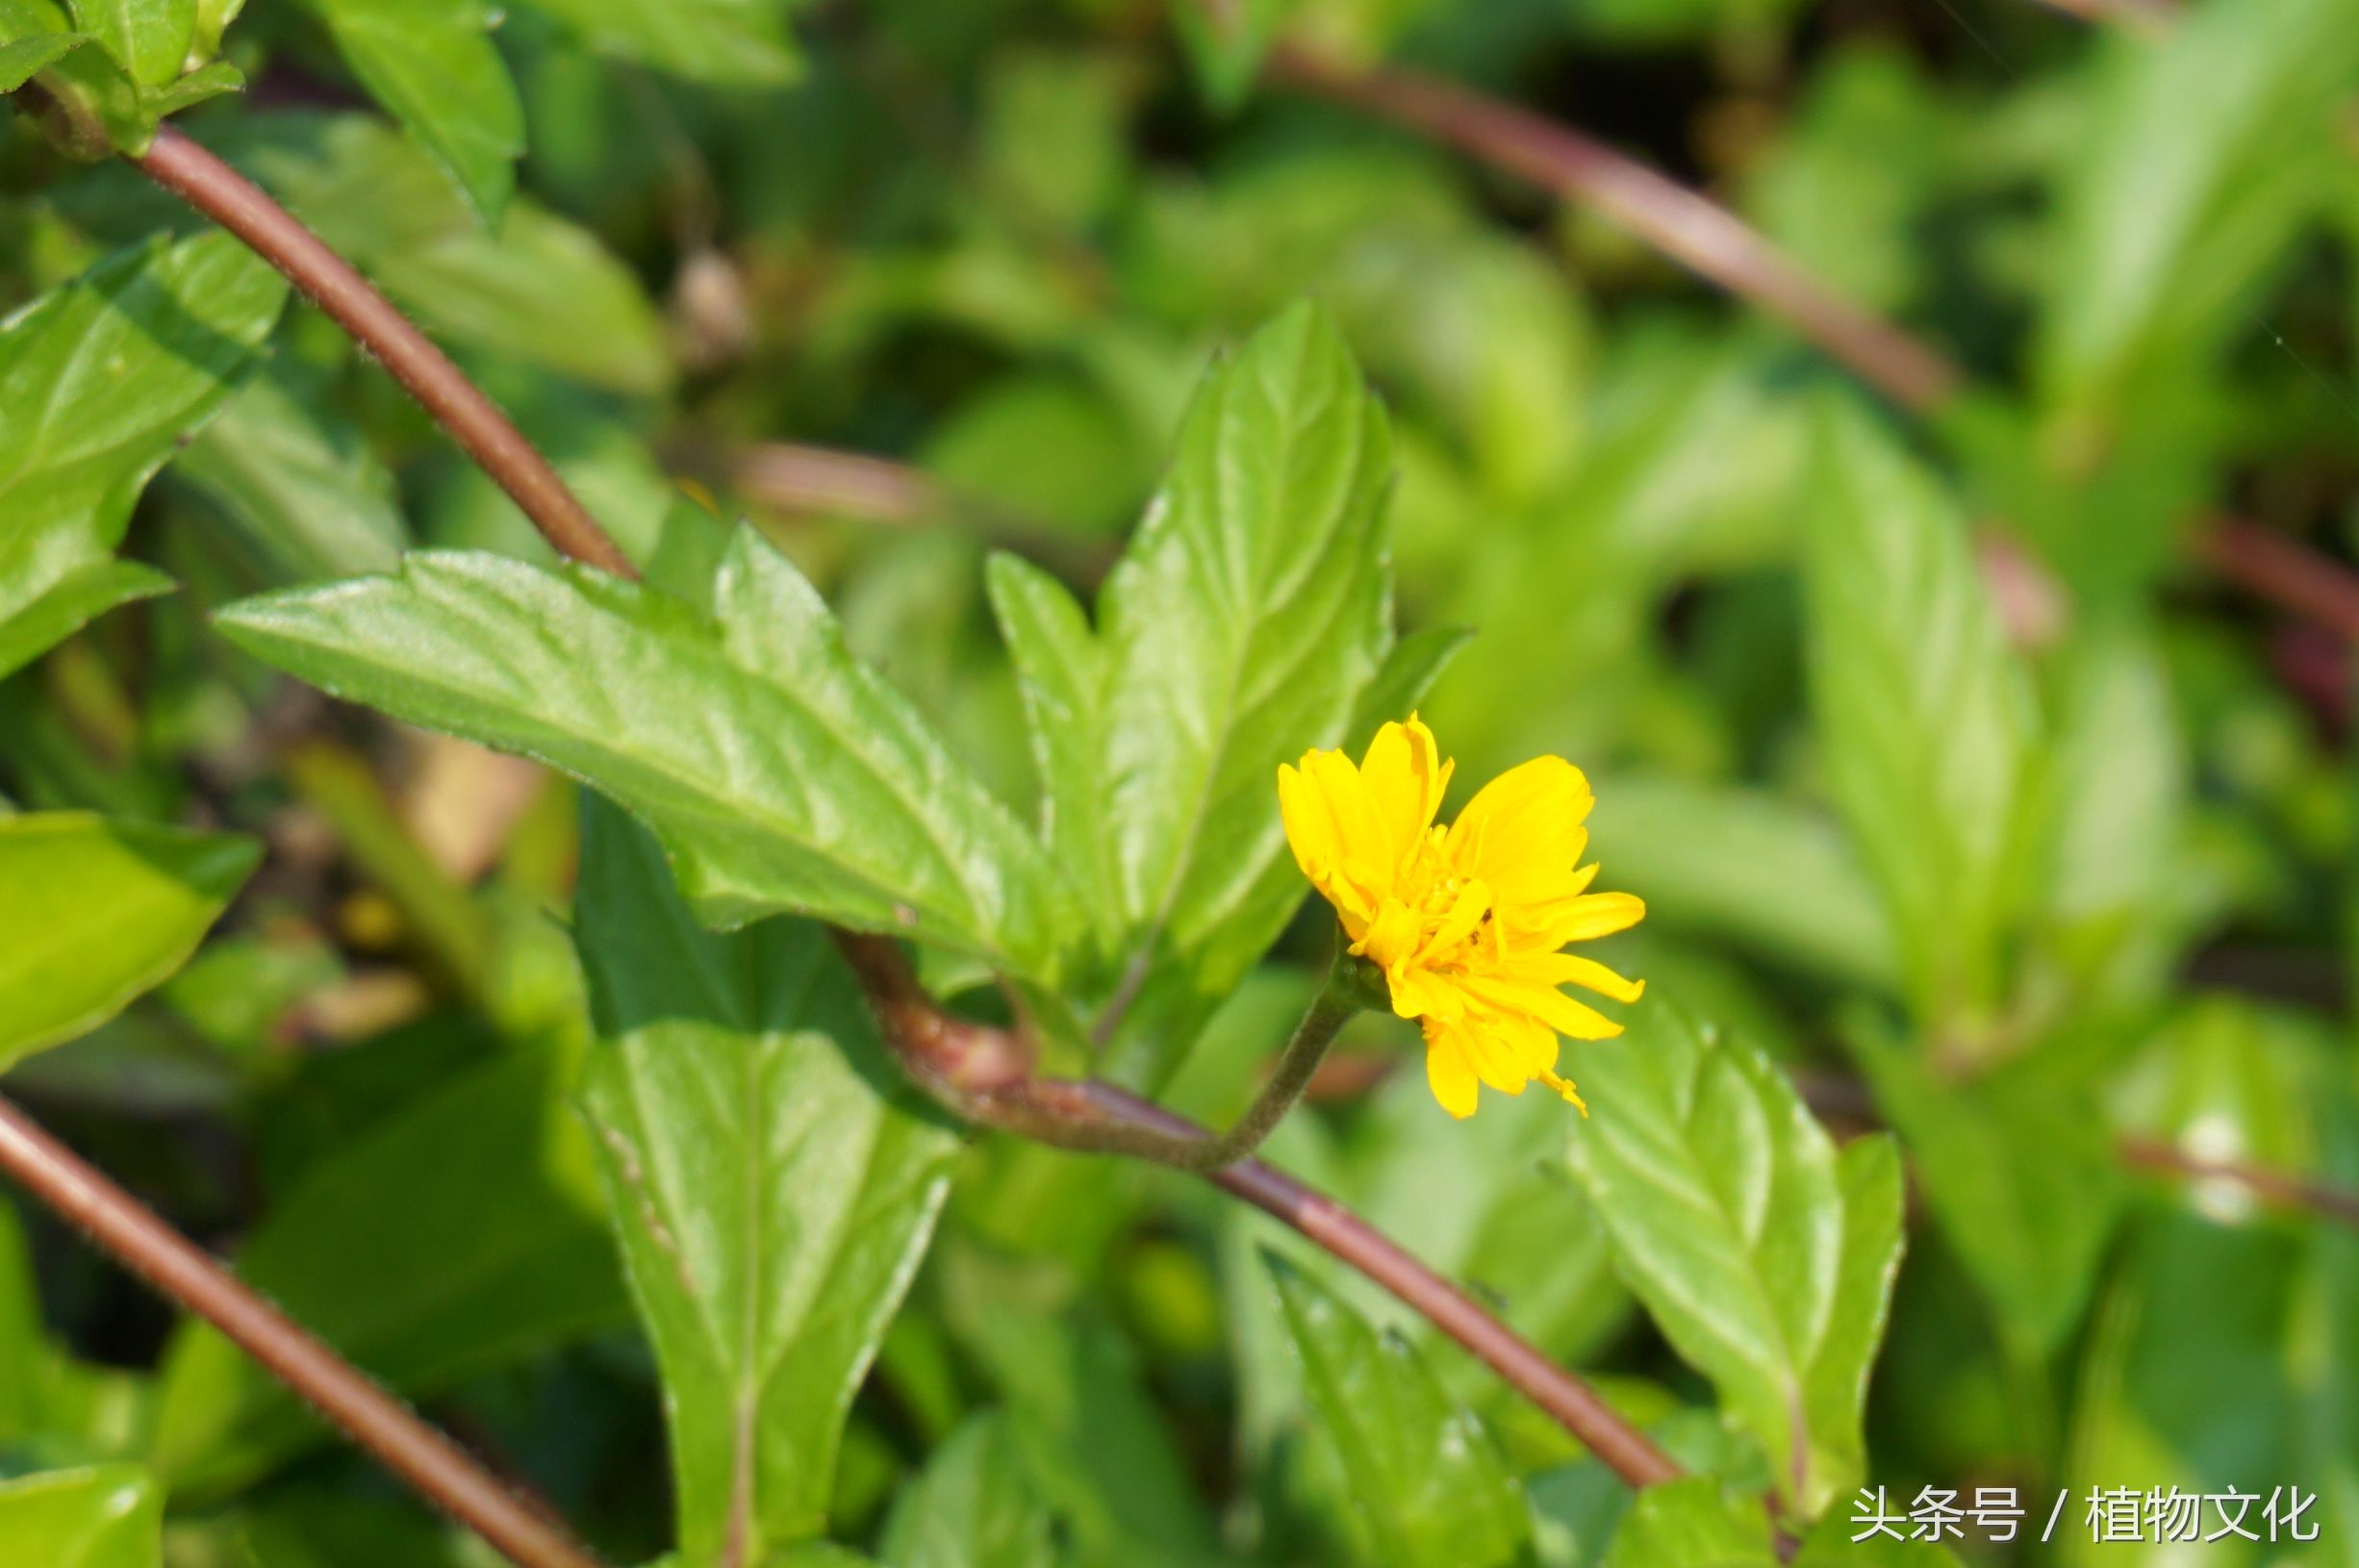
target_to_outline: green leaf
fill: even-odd
[[[1763,791],[1660,777],[1624,776],[1599,780],[1593,832],[1597,842],[1610,847],[1612,883],[1647,898],[1652,924],[1724,937],[1770,957],[1843,981],[1888,991],[1897,988],[1899,972],[1890,930],[1875,894],[1836,824]]]
[[[216,61],[207,64],[160,88],[142,91],[141,106],[145,114],[157,121],[218,96],[242,90],[246,80],[241,71],[228,62]]]
[[[40,1568],[161,1568],[163,1494],[143,1470],[134,1466],[110,1465],[40,1474],[0,1483],[0,1561]]]
[[[221,610],[216,622],[244,648],[326,689],[415,723],[541,759],[593,784],[657,828],[702,920],[726,926],[783,910],[942,943],[1031,977],[1049,979],[1071,914],[1060,879],[1040,847],[946,749],[904,697],[850,654],[824,601],[791,565],[748,528],[733,537],[715,588],[716,620],[648,588],[571,567],[553,572],[493,555],[435,552],[409,556],[399,574],[266,595]]]
[[[241,161],[292,210],[439,336],[617,392],[645,394],[662,390],[672,376],[662,322],[632,272],[588,231],[521,197],[509,204],[497,233],[487,232],[432,161],[395,132],[364,116],[271,115],[234,148]]]
[[[1879,1108],[1903,1139],[1950,1244],[1996,1306],[2001,1338],[2025,1361],[2053,1350],[2078,1322],[2123,1192],[2107,1122],[2088,1093],[2046,1072],[2036,1058],[2005,1065],[1962,1082],[1945,1082],[1907,1045],[1863,1018],[1846,1039],[1874,1088]]]
[[[1972,1024],[1996,1005],[2002,989],[2001,946],[2020,903],[2038,716],[2027,675],[2012,653],[1956,512],[1933,481],[1854,408],[1829,405],[1806,551],[1812,695],[1832,788],[1890,913],[1914,999],[1927,1021]]]
[[[1278,763],[1345,740],[1357,698],[1391,646],[1388,538],[1382,514],[1391,451],[1387,423],[1328,314],[1301,305],[1264,327],[1206,380],[1184,420],[1172,471],[1100,600],[1098,652],[1105,678],[1094,747],[1071,734],[1059,746],[1098,756],[1098,766],[1054,787],[1102,794],[1105,839],[1103,882],[1084,891],[1084,904],[1117,923],[1101,930],[1106,993],[1129,1007],[1115,1049],[1116,1073],[1149,1082],[1166,1075],[1210,1007],[1277,936],[1304,891],[1284,846],[1273,782]],[[1065,665],[1085,668],[1077,627],[1065,626]]]
[[[1605,1555],[1605,1568],[1773,1568],[1778,1561],[1771,1526],[1761,1498],[1731,1494],[1714,1476],[1691,1476],[1637,1492]]]
[[[153,243],[112,257],[74,283],[48,294],[0,327],[0,670],[16,667],[106,607],[157,589],[154,574],[106,569],[146,481],[222,406],[280,313],[286,286],[275,272],[226,234],[171,244]]]
[[[697,81],[732,85],[773,84],[792,78],[799,61],[781,24],[776,0],[529,0],[533,7],[566,25],[594,50]]]
[[[274,1201],[237,1256],[238,1274],[344,1355],[399,1391],[424,1397],[494,1366],[628,1320],[628,1302],[604,1225],[591,1139],[569,1100],[572,1065],[554,1042],[525,1040],[451,1078],[425,1098],[344,1142]],[[326,1435],[305,1409],[210,1326],[187,1326],[166,1348],[153,1425],[152,1459],[177,1488],[235,1488]]]
[[[281,579],[296,581],[392,569],[396,563],[407,533],[395,502],[393,480],[357,433],[322,403],[318,388],[302,386],[275,367],[254,379],[175,464],[174,476],[194,486],[217,503],[243,544]]]
[[[44,32],[17,38],[0,46],[0,92],[13,92],[38,73],[90,39],[87,34]]]
[[[1570,1165],[1611,1235],[1620,1271],[1682,1357],[1713,1379],[1727,1422],[1752,1436],[1769,1458],[1781,1495],[1806,1517],[1814,1517],[1865,1471],[1862,1420],[1867,1375],[1883,1332],[1902,1247],[1900,1166],[1890,1138],[1864,1138],[1839,1151],[1767,1056],[1650,996],[1617,1042],[1568,1042],[1569,1072],[1595,1108],[1571,1133]]]
[[[161,572],[140,563],[109,559],[75,568],[0,625],[0,677],[14,671],[105,613],[123,604],[170,593],[177,586]]]
[[[209,57],[218,52],[227,28],[242,11],[246,0],[195,0],[195,27],[194,49],[199,56]]]
[[[488,226],[498,225],[514,188],[514,164],[524,148],[523,110],[505,63],[489,35],[495,13],[480,0],[303,0],[327,26],[342,54],[372,96],[390,111],[449,177]]]
[[[1423,1360],[1398,1336],[1379,1332],[1349,1306],[1275,1254],[1266,1254],[1285,1322],[1304,1368],[1311,1407],[1339,1454],[1346,1478],[1377,1548],[1373,1558],[1400,1568],[1483,1568],[1515,1559],[1529,1533],[1529,1519],[1518,1485],[1489,1435],[1475,1417],[1451,1403]]]
[[[259,862],[259,847],[248,839],[113,822],[83,813],[39,813],[0,819],[0,1068],[94,1028],[180,967]]]
[[[683,1548],[717,1555],[732,1542],[751,1560],[823,1529],[841,1433],[850,1404],[927,1243],[959,1138],[899,1075],[825,932],[808,922],[775,919],[723,936],[702,930],[676,895],[657,846],[616,812],[594,803],[587,816],[577,934],[599,1037],[585,1091],[632,1286],[663,1370]]]
[[[2062,228],[2038,342],[2037,365],[2052,403],[2100,409],[2136,394],[2169,359],[2208,350],[2219,333],[2242,325],[2267,272],[2286,260],[2299,230],[2334,190],[2331,118],[2359,80],[2359,9],[2348,0],[2251,0],[2190,6],[2162,40],[2119,35],[2103,40],[2093,126],[2078,139],[2061,198]]]
[[[96,41],[89,32],[75,32],[60,0],[0,0],[0,36],[25,63],[27,79],[39,73],[50,106],[34,121],[67,157],[91,162],[117,152],[138,156],[153,141],[155,117],[143,105],[144,90],[107,49],[79,47]]]
[[[1090,630],[1086,614],[1064,586],[1048,573],[1012,554],[996,552],[987,560],[986,580],[990,600],[1016,670],[1040,793],[1038,835],[1065,872],[1067,881],[1087,903],[1089,923],[1096,930],[1113,930],[1119,918],[1110,895],[1114,885],[1108,794],[1098,777],[1105,724],[1107,659]]]
[[[1058,1558],[1053,1534],[1053,1519],[1032,1485],[1003,1416],[988,1414],[971,1420],[933,1454],[923,1473],[905,1485],[895,1503],[880,1545],[880,1561],[888,1568],[1055,1568]]]
[[[2164,991],[2183,944],[2208,912],[2213,894],[2187,868],[2189,763],[2161,650],[2151,633],[2119,616],[2086,624],[2064,654],[2051,769],[2053,805],[2044,865],[2043,931],[2033,953],[2065,969],[2085,1009],[2133,1009]]]
[[[38,1414],[40,1363],[49,1355],[38,1288],[23,1232],[13,1208],[0,1204],[0,1443],[15,1443],[32,1434]]]
[[[196,26],[196,0],[71,0],[76,26],[96,40],[137,84],[154,88],[170,82],[181,74],[190,53]]]

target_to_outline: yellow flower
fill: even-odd
[[[1569,982],[1628,1003],[1644,988],[1593,960],[1559,949],[1630,927],[1644,916],[1643,902],[1629,894],[1586,892],[1598,868],[1580,866],[1593,797],[1582,771],[1555,755],[1535,758],[1491,780],[1447,828],[1433,822],[1454,765],[1438,759],[1432,732],[1413,714],[1407,722],[1382,725],[1357,768],[1340,751],[1310,750],[1297,767],[1280,766],[1279,786],[1284,829],[1301,870],[1338,913],[1352,948],[1382,969],[1395,1013],[1422,1021],[1430,1086],[1443,1108],[1460,1119],[1475,1111],[1479,1082],[1513,1096],[1536,1078],[1586,1112],[1572,1084],[1556,1074],[1560,1033],[1582,1039],[1610,1039],[1622,1026],[1557,989]]]

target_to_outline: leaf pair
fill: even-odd
[[[706,615],[654,589],[480,555],[416,555],[397,576],[267,596],[223,611],[221,628],[264,659],[396,718],[545,760],[593,784],[657,829],[705,921],[727,926],[782,910],[941,944],[1044,985],[1074,975],[1082,993],[1126,1014],[1116,1052],[1141,1078],[1158,1077],[1301,900],[1275,807],[1276,764],[1373,726],[1360,702],[1409,703],[1454,644],[1446,635],[1392,645],[1382,499],[1389,455],[1383,418],[1330,320],[1306,306],[1269,325],[1210,378],[1188,417],[1172,477],[1108,588],[1097,634],[1063,588],[1010,557],[994,561],[990,584],[1023,679],[1044,794],[1040,840],[1017,825],[887,682],[853,659],[821,598],[785,560],[748,531],[729,543]]]
[[[73,0],[71,17],[55,0],[0,0],[0,91],[13,92],[38,75],[44,88],[51,134],[77,156],[95,159],[115,151],[136,155],[146,150],[162,118],[203,100],[242,87],[242,76],[233,65],[209,59],[219,45],[220,31],[243,0]]]
[[[1382,511],[1392,460],[1388,425],[1329,316],[1301,305],[1265,327],[1208,379],[1185,417],[1172,469],[1101,598],[1096,629],[1061,585],[1011,556],[992,561],[990,591],[1021,681],[1042,791],[1041,831],[1080,894],[1092,948],[1080,983],[1103,1010],[1098,1027],[1115,1075],[1153,1085],[1165,1076],[1216,1003],[1273,941],[1302,895],[1276,811],[1274,769],[1307,748],[1346,743],[1362,695],[1377,687],[1394,704],[1412,702],[1448,649],[1431,641],[1405,644],[1391,681],[1379,682],[1392,647],[1389,541]]]

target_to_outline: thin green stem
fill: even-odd
[[[1055,1117],[1025,1118],[1024,1134],[1035,1140],[1069,1150],[1129,1155],[1198,1174],[1220,1170],[1255,1152],[1300,1099],[1344,1024],[1381,998],[1381,977],[1375,977],[1365,960],[1353,956],[1340,946],[1326,980],[1302,1018],[1271,1075],[1241,1118],[1223,1133],[1202,1136],[1176,1134],[1137,1124],[1073,1121]]]

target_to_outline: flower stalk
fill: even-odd
[[[1339,932],[1334,960],[1281,1056],[1276,1069],[1238,1122],[1219,1134],[1176,1133],[1137,1122],[1026,1116],[1021,1131],[1032,1140],[1076,1151],[1125,1154],[1199,1175],[1226,1169],[1255,1152],[1301,1098],[1343,1025],[1357,1013],[1386,1006],[1382,974],[1372,964],[1351,952]]]

